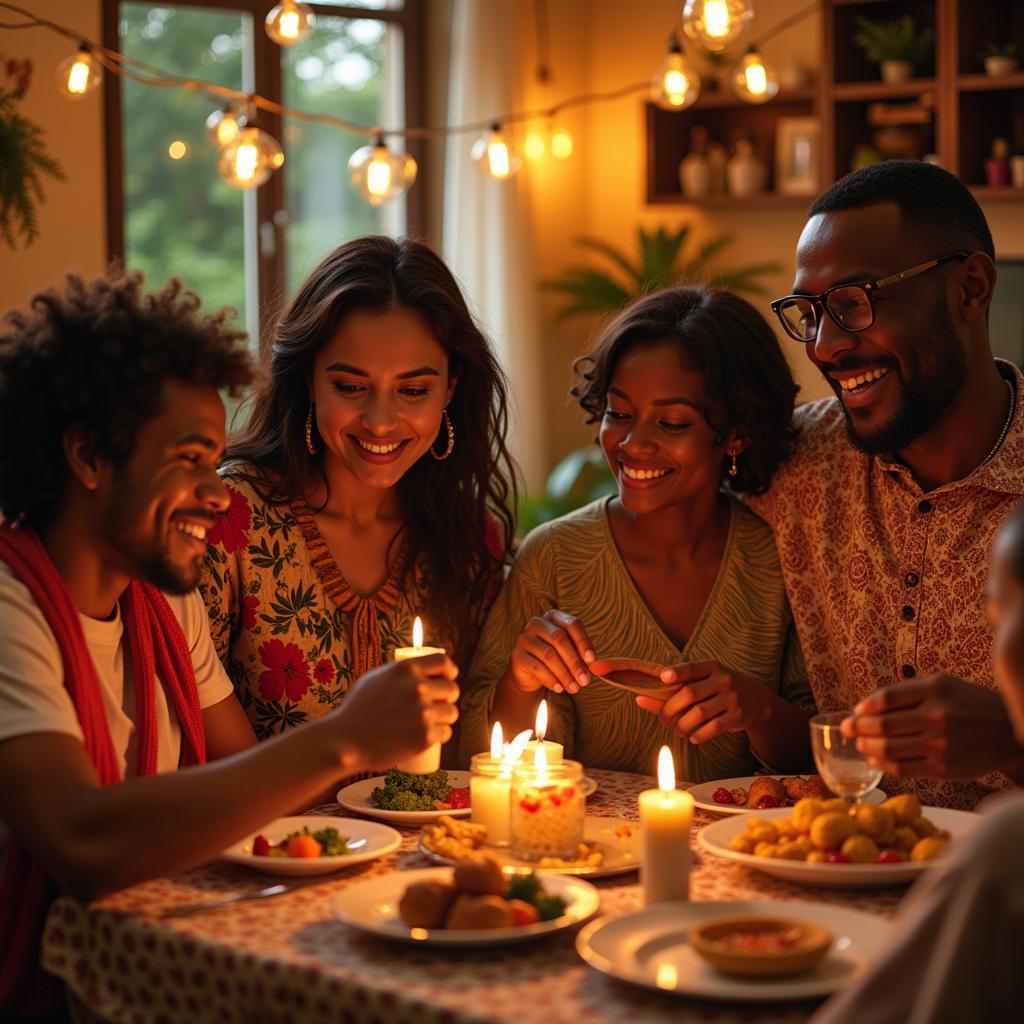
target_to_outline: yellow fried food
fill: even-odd
[[[934,835],[937,831],[936,827],[931,821],[924,817],[920,817],[910,823],[910,826],[917,835],[922,838]]]
[[[749,834],[736,834],[730,841],[730,847],[733,851],[745,854],[754,854],[755,842]]]
[[[891,835],[895,826],[895,816],[891,810],[883,806],[862,805],[856,809],[855,820],[859,831],[874,838]]]
[[[777,830],[780,840],[791,840],[795,838],[797,833],[790,818],[778,819],[773,822]]]
[[[837,814],[841,814],[848,815],[850,811],[850,806],[843,798],[834,798],[823,802],[822,813]]]
[[[810,838],[815,847],[822,850],[836,849],[842,846],[843,842],[853,834],[856,828],[854,820],[848,814],[826,813],[815,818],[811,825]]]
[[[947,845],[946,841],[933,836],[920,838],[910,852],[910,861],[915,862],[922,862],[932,860],[941,854]]]
[[[459,894],[449,910],[444,926],[449,929],[486,929],[512,927],[515,923],[515,917],[508,901],[496,895],[477,895]]]
[[[894,842],[899,848],[908,853],[916,844],[919,838],[916,832],[908,826],[899,826],[894,831]]]
[[[454,885],[438,881],[428,880],[411,883],[406,889],[399,902],[399,913],[403,922],[410,928],[438,928],[443,925],[456,895]]]
[[[880,852],[879,848],[871,837],[861,834],[855,834],[846,839],[843,843],[841,849],[842,853],[855,863],[874,863]]]
[[[444,814],[433,824],[425,826],[421,833],[421,842],[426,849],[447,859],[455,861],[472,858],[476,850],[486,842],[487,834],[486,826],[466,821],[460,821]]]
[[[906,793],[887,799],[882,806],[893,812],[897,825],[910,825],[921,816],[921,804],[916,794]]]
[[[458,861],[453,870],[453,879],[455,887],[460,893],[502,896],[507,888],[501,865],[491,857],[483,855],[470,860]]]
[[[820,864],[826,863],[826,859],[825,852],[817,849],[813,849],[806,854],[805,860],[807,863]]]
[[[776,858],[787,860],[804,861],[806,856],[806,852],[796,841],[783,841],[777,844],[775,854]]]
[[[808,797],[800,800],[795,804],[791,817],[794,828],[798,833],[806,834],[810,832],[811,824],[814,819],[824,812],[824,802],[816,798]]]
[[[768,842],[757,843],[753,851],[754,855],[764,857],[776,857],[777,844]]]
[[[767,843],[774,843],[778,841],[779,835],[778,831],[775,825],[771,822],[754,819],[747,822],[746,828],[747,832],[756,843],[766,842]]]

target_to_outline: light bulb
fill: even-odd
[[[308,6],[295,0],[282,0],[282,2],[270,10],[265,19],[265,28],[268,35],[276,44],[283,46],[292,46],[306,37],[315,22],[315,16]]]
[[[284,162],[284,153],[276,139],[254,125],[248,125],[241,129],[235,139],[222,149],[217,167],[220,175],[225,182],[235,188],[243,190],[258,187],[268,180],[273,171],[281,167]]]
[[[80,47],[78,51],[59,65],[57,73],[58,83],[62,92],[67,96],[76,99],[82,98],[98,86],[101,80],[101,69],[99,63],[85,47]]]
[[[503,135],[499,124],[495,123],[487,133],[476,141],[471,151],[471,157],[479,167],[495,179],[504,180],[517,172],[521,166],[521,160],[514,151],[510,140]]]
[[[692,105],[700,95],[700,77],[685,58],[679,39],[673,36],[671,40],[664,60],[652,79],[650,95],[653,102],[662,109],[671,110],[682,110]]]
[[[416,161],[411,155],[404,153],[396,154],[389,151],[382,136],[378,136],[373,144],[358,149],[347,162],[350,180],[356,192],[374,206],[399,197],[415,182],[418,168]]]
[[[183,140],[177,139],[171,142],[168,147],[168,154],[171,160],[178,161],[185,158],[189,152],[189,147]]]
[[[552,131],[550,146],[552,155],[557,159],[567,159],[573,155],[574,151],[574,140],[572,134],[567,130],[563,128],[559,128]]]
[[[540,131],[531,131],[526,136],[523,145],[523,151],[526,158],[531,161],[535,161],[543,158],[547,148],[544,136]]]
[[[683,29],[690,38],[709,50],[720,51],[739,36],[753,17],[753,0],[687,0],[682,17]]]
[[[236,107],[231,104],[223,109],[213,111],[206,120],[206,130],[208,138],[217,148],[222,149],[237,137],[241,128],[240,117]]]
[[[758,51],[752,47],[748,51],[736,69],[733,80],[734,89],[739,97],[747,102],[760,104],[770,101],[779,92],[779,86],[774,72],[764,64]]]

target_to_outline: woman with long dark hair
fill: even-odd
[[[502,372],[447,266],[430,248],[414,241],[374,236],[347,242],[325,259],[301,286],[278,324],[267,358],[266,376],[250,399],[246,425],[229,443],[224,468],[232,505],[211,534],[201,587],[217,649],[258,734],[262,739],[329,710],[364,671],[391,658],[394,648],[410,645],[414,616],[424,617],[428,643],[444,647],[457,663],[467,664],[490,599],[497,589],[513,532],[517,476],[505,443],[507,390]]]

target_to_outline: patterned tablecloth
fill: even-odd
[[[394,944],[355,932],[331,916],[331,899],[353,882],[396,870],[430,866],[415,849],[419,830],[409,829],[397,854],[335,874],[283,896],[192,917],[162,920],[156,916],[162,908],[266,886],[268,877],[222,862],[133,887],[87,905],[61,898],[50,911],[43,942],[43,960],[99,1018],[119,1022],[291,1022],[323,1020],[372,1024],[473,1024],[489,1021],[541,1024],[618,1021],[806,1021],[818,1003],[712,1004],[646,991],[609,979],[583,964],[573,948],[575,932],[563,932],[530,944],[472,950],[433,949]],[[891,916],[904,890],[854,892],[798,886],[695,852],[691,896],[700,901],[758,898],[825,901]],[[630,774],[590,771],[601,787],[588,801],[589,814],[637,818],[637,793],[655,784],[652,779]],[[597,881],[604,914],[619,914],[642,905],[636,873]],[[315,813],[344,814],[337,804],[317,808]],[[697,815],[693,834],[711,819]]]

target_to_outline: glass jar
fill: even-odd
[[[493,846],[508,846],[510,837],[510,802],[512,778],[512,766],[486,752],[473,755],[470,765],[470,793],[471,821],[487,828],[487,844]]]
[[[516,857],[527,860],[537,860],[542,857],[575,858],[583,838],[585,811],[582,764],[567,760],[539,771],[535,766],[517,766],[512,775],[510,818],[511,848]]]

